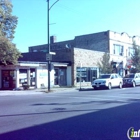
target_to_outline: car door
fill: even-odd
[[[140,73],[138,73],[138,85],[140,85]]]
[[[114,74],[112,74],[111,77],[111,81],[112,87],[115,87],[116,85],[116,78]]]
[[[120,76],[116,74],[115,75],[115,86],[119,86],[120,82]]]
[[[135,74],[134,79],[137,86],[139,83],[139,79],[138,74]]]

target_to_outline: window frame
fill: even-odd
[[[128,47],[128,55],[130,58],[133,54],[134,55],[134,50],[133,47]],[[133,50],[133,52],[133,53],[131,53],[132,51],[129,50]]]
[[[118,55],[123,56],[124,54],[124,46],[119,44],[113,44],[114,48],[113,49],[113,53],[114,55]]]

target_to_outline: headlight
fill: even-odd
[[[133,80],[129,79],[128,82],[131,82]]]

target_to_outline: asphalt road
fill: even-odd
[[[91,90],[75,91],[58,93],[42,94],[27,95],[1,96],[0,99],[0,140],[128,140],[127,132],[130,127],[134,127],[135,131],[140,129],[140,120],[139,122],[140,114],[140,86],[135,88],[116,89],[108,90]]]

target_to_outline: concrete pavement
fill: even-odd
[[[0,90],[0,96],[15,95],[26,95],[41,94],[48,94],[55,93],[68,92],[72,92],[72,91],[76,92],[80,91],[84,90],[82,91],[88,90],[92,90],[94,89],[90,86],[85,86],[87,87],[81,87],[81,89],[78,87],[53,87],[49,90],[51,91],[49,93],[47,88],[41,89],[35,89],[23,90],[19,89],[9,90]]]

